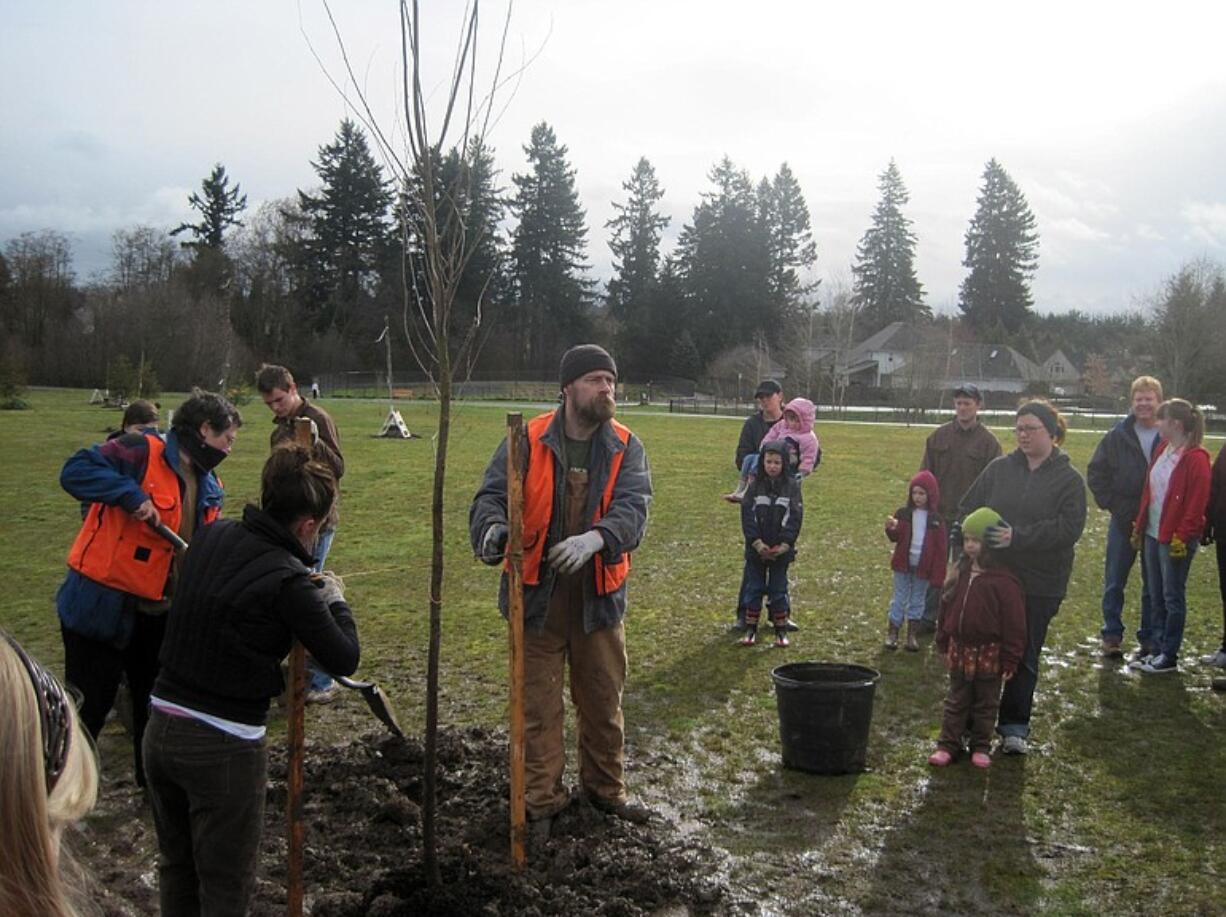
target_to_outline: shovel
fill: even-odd
[[[398,738],[404,738],[404,733],[398,723],[393,709],[387,697],[375,683],[358,681],[342,676],[333,676],[336,681],[345,688],[359,691],[375,717],[385,724],[391,733]]]

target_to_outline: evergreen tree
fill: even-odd
[[[237,183],[233,188],[229,188],[229,178],[222,163],[217,163],[208,177],[203,180],[200,194],[193,192],[188,198],[190,206],[200,214],[200,221],[196,223],[183,223],[171,231],[172,236],[187,231],[192,234],[194,240],[183,243],[183,247],[195,250],[208,249],[219,252],[224,248],[225,232],[230,226],[243,226],[238,216],[246,207],[247,199]]]
[[[584,280],[586,235],[585,213],[579,203],[574,170],[567,161],[567,147],[559,144],[552,128],[544,121],[533,127],[529,145],[524,147],[530,171],[512,176],[516,191],[510,207],[519,219],[512,241],[513,278],[518,301],[518,334],[526,366],[545,373],[553,367],[563,347],[584,338],[589,330],[590,281]]]
[[[817,259],[816,246],[812,238],[810,214],[798,181],[785,161],[771,183],[764,178],[759,186],[760,216],[769,246],[769,267],[768,284],[776,321],[790,324],[804,315],[804,300],[816,290],[819,282],[804,283],[801,279],[801,272],[812,268]]]
[[[880,199],[873,215],[872,224],[862,237],[857,249],[857,260],[853,267],[854,283],[852,304],[861,310],[862,331],[869,335],[895,321],[912,322],[931,317],[931,310],[924,302],[922,285],[918,281],[914,266],[916,237],[911,228],[911,221],[902,214],[902,206],[908,202],[909,196],[896,163],[892,159],[879,178]]]
[[[783,332],[771,319],[769,282],[770,246],[759,213],[759,199],[747,173],[725,157],[708,174],[715,190],[703,194],[700,202],[695,208],[691,223],[683,228],[677,244],[678,269],[687,301],[688,328],[704,364],[728,346],[753,339],[757,332],[765,331],[773,342]],[[684,329],[674,328],[674,336]]]
[[[625,363],[626,369],[635,372],[647,371],[650,367],[648,360],[654,331],[652,319],[658,287],[661,233],[670,221],[655,209],[663,196],[653,165],[643,156],[636,165],[629,180],[621,185],[628,195],[626,203],[613,203],[617,215],[605,225],[612,230],[609,246],[614,256],[614,277],[608,282],[607,299],[610,314],[619,324],[617,350]]]
[[[307,308],[317,331],[335,328],[342,334],[364,305],[371,301],[377,289],[379,276],[389,258],[394,237],[388,218],[392,195],[381,169],[371,153],[364,133],[351,119],[343,119],[333,142],[319,148],[319,161],[312,164],[323,185],[315,195],[298,190],[299,206],[305,230],[295,260],[302,277]]]
[[[986,166],[976,212],[965,235],[966,255],[963,265],[970,271],[960,287],[960,307],[976,330],[1001,328],[1010,333],[1017,333],[1030,317],[1032,302],[1029,283],[1038,265],[1038,238],[1035,219],[1021,191],[1001,165],[993,158]]]

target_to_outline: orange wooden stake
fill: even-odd
[[[524,675],[523,540],[523,415],[517,412],[507,414],[508,541],[506,551],[509,559],[508,602],[510,657],[510,796],[512,864],[521,870],[526,865],[525,842],[525,808]]]
[[[303,917],[304,890],[303,861],[305,839],[305,826],[303,818],[304,772],[304,753],[306,676],[305,653],[303,646],[295,639],[290,652],[289,663],[288,748],[287,775],[287,827],[288,839],[287,888],[287,914],[291,917]],[[311,444],[311,421],[307,418],[295,418],[294,423],[295,441],[310,448]]]

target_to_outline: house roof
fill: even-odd
[[[1039,366],[1011,347],[976,343],[959,343],[950,351],[948,378],[953,379],[1019,379],[1027,381],[1041,377],[1041,370]]]
[[[855,346],[847,362],[856,362],[872,352],[890,350],[897,352],[906,352],[912,349],[915,339],[914,331],[906,323],[899,321],[890,324]]]

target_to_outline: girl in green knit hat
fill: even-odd
[[[971,760],[976,767],[987,768],[991,763],[989,752],[1003,685],[1016,672],[1024,651],[1026,638],[1025,603],[1020,582],[1010,570],[997,562],[987,544],[987,530],[1004,523],[999,514],[987,506],[970,513],[962,523],[963,555],[950,575],[943,590],[935,642],[945,661],[950,678],[937,750],[928,759],[931,766],[946,767],[963,751],[963,739],[969,721]]]

